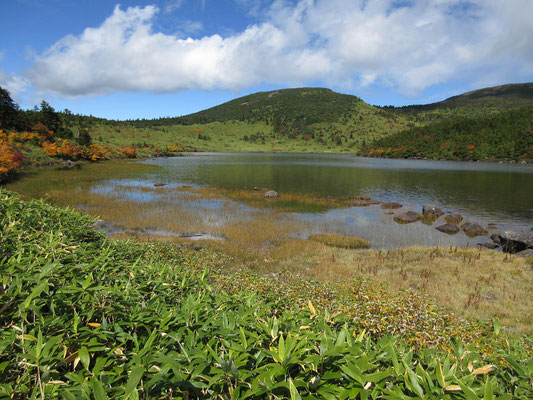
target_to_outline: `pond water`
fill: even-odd
[[[499,230],[510,229],[521,231],[531,229],[533,221],[533,165],[414,160],[368,159],[344,155],[204,153],[189,157],[144,160],[161,168],[145,176],[142,181],[163,182],[173,185],[193,185],[235,189],[268,188],[283,192],[310,193],[322,196],[344,197],[349,196],[368,196],[383,201],[395,201],[405,205],[401,210],[410,209],[420,212],[423,204],[434,204],[449,212],[459,211],[466,219],[485,225],[494,224]],[[318,213],[303,209],[293,214],[302,220],[314,222],[312,232],[301,232],[302,236],[321,230],[363,236],[372,241],[375,247],[395,247],[401,245],[422,245],[447,244],[470,245],[489,240],[481,237],[472,239],[461,233],[451,236],[435,231],[434,227],[420,223],[401,225],[392,222],[392,216],[385,216],[379,206],[336,208]]]
[[[509,229],[517,231],[530,230],[533,225],[533,165],[414,160],[398,160],[361,158],[345,155],[218,153],[196,153],[190,157],[149,159],[139,163],[153,166],[131,176],[114,178],[112,171],[87,184],[87,192],[90,196],[113,197],[115,203],[107,203],[104,208],[96,209],[94,205],[73,195],[62,194],[69,204],[90,212],[109,215],[110,223],[123,223],[115,214],[123,219],[131,213],[137,218],[129,224],[128,229],[137,227],[147,232],[168,232],[172,235],[181,234],[185,231],[216,237],[225,236],[221,226],[237,222],[251,225],[254,215],[260,213],[264,221],[270,218],[287,221],[293,227],[288,236],[303,238],[315,233],[330,232],[363,237],[371,242],[374,248],[390,248],[413,245],[444,245],[473,246],[490,240],[488,236],[469,238],[462,232],[455,235],[447,235],[436,230],[435,226],[445,223],[442,219],[429,226],[420,222],[403,225],[398,224],[377,205],[366,207],[336,207],[318,209],[303,205],[284,212],[267,213],[235,200],[194,196],[174,189],[187,185],[194,188],[251,189],[257,187],[273,189],[282,193],[310,194],[322,197],[343,198],[353,196],[368,196],[381,201],[394,201],[403,204],[401,211],[410,209],[421,213],[423,204],[435,204],[447,212],[460,212],[468,221],[477,222],[486,227],[490,224],[494,226],[490,233]],[[106,210],[122,201],[137,204],[114,214]],[[189,221],[187,227],[180,230],[166,220]],[[162,190],[155,190],[154,183],[166,183]]]

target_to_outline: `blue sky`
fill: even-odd
[[[119,3],[108,0],[0,0],[0,86],[7,88],[22,108],[30,108],[44,99],[57,109],[115,119],[150,118],[181,115],[201,110],[249,93],[288,87],[313,86],[328,87],[339,92],[358,95],[370,104],[401,105],[433,102],[473,89],[501,84],[533,81],[533,1],[526,0],[183,0],[123,1]]]

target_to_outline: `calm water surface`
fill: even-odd
[[[399,211],[410,209],[421,213],[422,204],[435,204],[447,212],[459,211],[466,219],[484,225],[495,224],[496,228],[490,232],[506,230],[529,231],[533,225],[533,166],[529,165],[410,160],[369,159],[343,155],[210,153],[197,153],[190,157],[164,158],[141,161],[157,168],[141,168],[126,175],[117,172],[132,169],[126,165],[109,163],[87,165],[81,172],[47,170],[14,184],[13,189],[33,198],[49,194],[63,205],[71,205],[84,211],[109,218],[107,222],[127,225],[129,229],[148,229],[152,232],[167,232],[171,235],[180,235],[182,229],[213,235],[224,234],[219,227],[237,223],[250,224],[258,210],[248,205],[223,199],[199,198],[171,188],[186,185],[241,189],[258,187],[274,189],[282,193],[291,192],[315,194],[324,197],[370,196],[381,201],[397,201],[405,206]],[[270,217],[289,222],[293,228],[289,235],[304,238],[313,233],[330,232],[363,237],[371,242],[374,248],[389,248],[412,245],[474,245],[491,240],[488,236],[471,239],[461,232],[452,236],[436,231],[435,226],[445,222],[441,219],[432,226],[419,222],[400,226],[378,206],[323,209],[319,212],[303,207],[292,212],[272,213]],[[100,208],[89,200],[97,193],[108,200]],[[162,190],[153,190],[156,182],[163,182],[167,184]],[[185,228],[171,221],[188,221]],[[127,202],[131,208],[124,212]]]
[[[410,209],[420,212],[423,204],[434,204],[449,212],[459,211],[466,219],[484,224],[496,224],[498,229],[529,230],[533,224],[533,166],[487,163],[476,163],[441,161],[373,159],[341,155],[210,153],[201,153],[191,157],[152,159],[143,162],[160,166],[157,172],[145,175],[140,179],[119,183],[133,186],[163,182],[173,185],[193,185],[226,188],[244,188],[263,187],[285,192],[309,193],[337,197],[367,195],[382,201],[397,201],[404,205],[403,210]],[[453,236],[443,234],[419,222],[407,225],[393,224],[391,216],[385,216],[378,206],[366,208],[352,207],[344,209],[335,209],[320,213],[303,212],[293,213],[302,219],[315,222],[315,231],[333,231],[345,234],[356,234],[370,239],[376,247],[394,247],[399,245],[472,244],[489,240],[485,238],[468,239],[463,233]],[[303,236],[315,232],[301,232]]]

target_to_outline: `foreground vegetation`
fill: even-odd
[[[533,363],[526,343],[504,337],[498,325],[489,326],[457,318],[410,292],[389,295],[384,288],[367,284],[364,279],[355,280],[350,290],[306,280],[280,270],[275,277],[262,277],[242,268],[227,270],[223,255],[164,243],[138,243],[113,241],[91,228],[92,219],[71,210],[56,208],[40,201],[25,202],[3,189],[0,193],[0,281],[0,395],[9,398],[35,397],[92,398],[124,397],[133,398],[357,398],[481,398],[528,398],[532,396]]]

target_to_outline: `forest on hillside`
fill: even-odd
[[[423,158],[465,160],[500,159],[517,160],[533,160],[533,105],[514,110],[506,111],[498,114],[474,118],[460,117],[450,118],[426,126],[416,127],[379,139],[360,149],[358,154],[365,156],[395,158]]]

